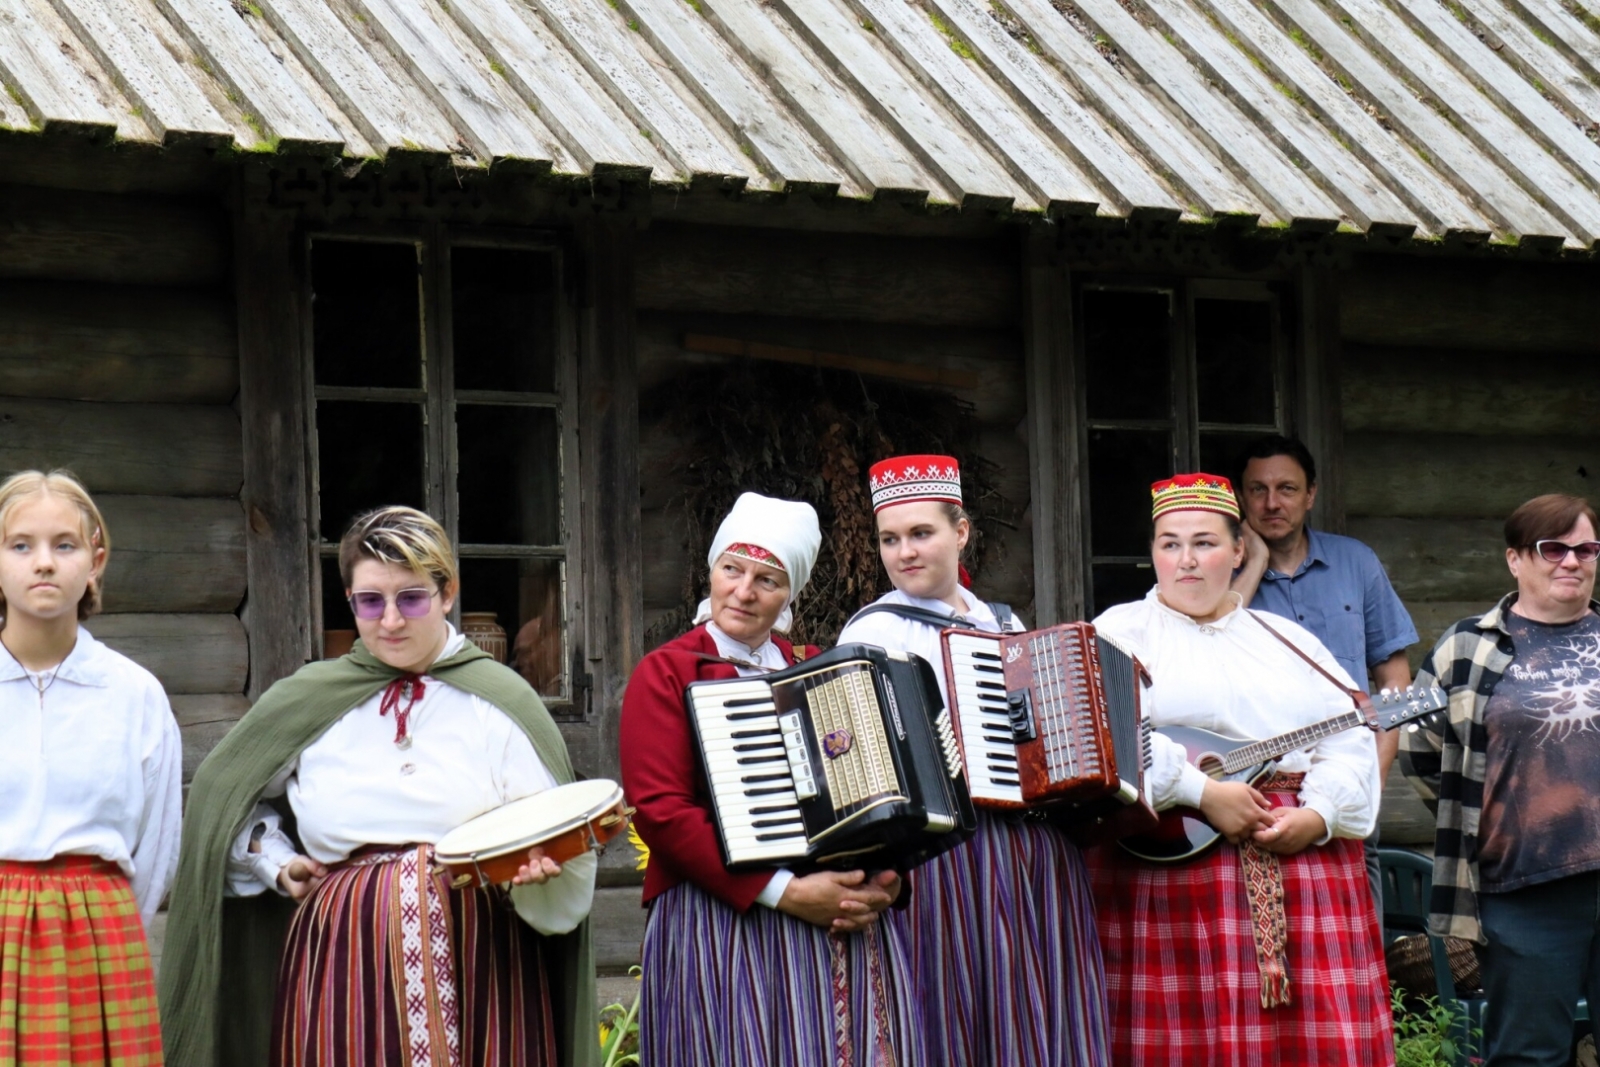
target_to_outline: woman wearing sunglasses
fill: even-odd
[[[1457,622],[1440,638],[1417,672],[1417,685],[1437,685],[1450,693],[1448,721],[1402,734],[1402,768],[1438,817],[1431,922],[1434,932],[1484,943],[1484,982],[1489,1004],[1485,1021],[1489,1065],[1557,1065],[1569,1061],[1576,1005],[1581,995],[1600,1004],[1600,808],[1594,798],[1600,763],[1600,605],[1593,600],[1599,546],[1595,508],[1582,498],[1550,493],[1516,508],[1505,524],[1506,560],[1517,587],[1486,613]]]
[[[587,925],[596,868],[592,853],[558,866],[534,848],[509,888],[456,888],[432,862],[431,845],[451,829],[486,811],[573,779],[561,735],[536,694],[522,679],[467,641],[446,619],[460,589],[453,549],[436,521],[410,508],[388,506],[356,518],[340,542],[339,565],[360,638],[350,655],[308,666],[271,688],[195,773],[168,933],[161,996],[168,1056],[175,1063],[261,1063],[314,1067],[467,1063],[479,1067],[584,1064],[596,1058],[593,973]]]

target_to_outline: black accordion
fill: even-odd
[[[775,867],[905,870],[968,839],[977,824],[954,735],[931,666],[919,657],[866,645],[845,645],[794,666],[762,676],[693,683],[686,688],[685,701],[710,795],[724,861],[732,869]]]

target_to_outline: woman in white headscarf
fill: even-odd
[[[643,900],[650,911],[643,950],[641,1053],[644,1064],[833,1067],[842,1064],[909,1067],[923,1061],[912,1001],[902,983],[904,947],[876,918],[902,895],[901,879],[893,872],[730,871],[722,862],[707,785],[699,769],[683,697],[691,682],[754,676],[793,665],[818,652],[815,647],[797,647],[772,632],[787,625],[790,605],[809,579],[821,541],[817,518],[810,505],[744,493],[722,523],[709,549],[710,590],[694,629],[648,654],[634,671],[623,699],[620,743],[623,781],[640,835],[650,850]]]

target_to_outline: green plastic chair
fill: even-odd
[[[1457,1007],[1456,1065],[1464,1067],[1474,1058],[1484,1056],[1481,1037],[1486,999],[1481,995],[1462,995],[1456,990],[1443,940],[1428,933],[1429,902],[1431,894],[1432,859],[1410,849],[1378,848],[1383,893],[1384,927],[1387,944],[1409,934],[1428,934],[1440,1003]]]
[[[1427,932],[1433,860],[1410,849],[1378,848],[1382,882],[1386,944],[1405,934]],[[1466,1067],[1472,1057],[1483,1057],[1486,1053],[1483,1029],[1487,999],[1480,993],[1462,995],[1456,990],[1442,939],[1429,934],[1440,1003],[1453,1003],[1460,1006],[1457,1067]],[[1575,1023],[1589,1021],[1589,1008],[1585,999],[1580,999],[1576,1007]],[[1472,1036],[1474,1029],[1479,1034],[1475,1041]]]

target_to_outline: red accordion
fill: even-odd
[[[1055,820],[1095,838],[1141,832],[1157,822],[1145,794],[1144,778],[1151,759],[1149,729],[1141,710],[1141,693],[1149,678],[1139,661],[1086,623],[1071,623],[1029,632],[1000,634],[949,628],[941,635],[953,730],[963,756],[974,806],[999,810],[1045,810]]]

